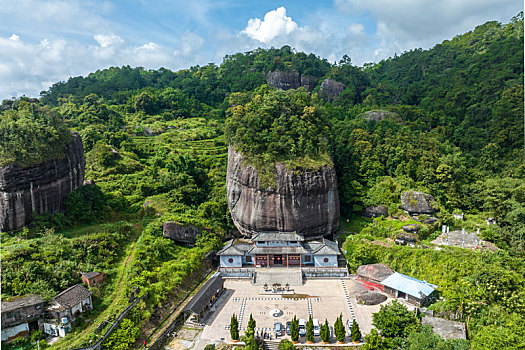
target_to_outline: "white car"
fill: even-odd
[[[318,319],[313,319],[313,330],[314,336],[319,336],[320,334],[320,327]]]
[[[306,321],[303,319],[299,319],[298,326],[299,324],[299,336],[301,336],[301,337],[306,335]]]

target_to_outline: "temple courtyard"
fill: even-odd
[[[298,319],[302,318],[308,320],[309,315],[323,323],[326,318],[332,327],[336,318],[342,313],[345,326],[348,320],[355,318],[359,325],[363,336],[369,333],[372,327],[372,314],[380,310],[380,305],[368,306],[358,304],[355,297],[356,291],[362,291],[362,286],[350,278],[310,279],[305,281],[303,285],[291,286],[294,294],[278,294],[272,295],[270,291],[266,292],[260,285],[253,285],[249,279],[226,279],[224,283],[225,290],[207,315],[202,321],[203,329],[199,337],[201,344],[212,343],[228,342],[230,338],[229,327],[231,315],[235,313],[238,317],[241,337],[246,328],[251,313],[257,324],[256,330],[261,334],[266,331],[274,337],[273,327],[275,322],[280,322],[284,325],[296,315]],[[393,299],[389,298],[383,304],[389,303]],[[288,336],[283,336],[278,339],[289,338]]]

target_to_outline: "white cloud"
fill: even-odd
[[[255,39],[263,43],[267,43],[279,35],[288,35],[298,29],[298,25],[290,17],[286,16],[286,10],[284,7],[280,7],[275,10],[270,11],[266,13],[262,22],[259,18],[249,19],[247,27],[241,32],[251,37],[249,38]]]
[[[375,60],[415,48],[429,48],[444,40],[473,29],[477,26],[491,20],[506,22],[513,16],[523,9],[523,3],[513,0],[442,0],[438,1],[432,0],[401,0],[397,1],[385,0],[364,1],[360,0],[335,0],[336,7],[341,11],[349,14],[358,15],[366,14],[376,21],[376,38],[375,57],[369,57]]]
[[[101,47],[105,48],[112,45],[119,45],[124,43],[124,41],[120,36],[113,34],[106,35],[98,34],[93,37],[98,43],[99,43]]]

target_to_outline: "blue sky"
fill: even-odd
[[[159,0],[155,1],[137,0],[0,0],[0,99],[23,95],[36,96],[55,82],[65,80],[71,76],[86,75],[98,69],[122,65],[141,66],[152,69],[163,67],[176,70],[211,62],[220,63],[224,55],[247,51],[260,47],[290,45],[299,51],[312,52],[333,62],[347,53],[356,65],[380,60],[413,48],[429,48],[444,40],[473,29],[476,26],[490,20],[506,23],[523,9],[523,2],[519,0],[307,0],[290,1],[194,0]]]

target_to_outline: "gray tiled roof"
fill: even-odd
[[[252,236],[252,240],[254,241],[304,241],[304,236],[295,232],[261,232]]]
[[[65,290],[52,299],[52,301],[61,306],[68,307],[68,308],[78,304],[78,303],[87,298],[93,294],[87,289],[79,284],[77,284]]]
[[[10,298],[10,301],[3,301],[1,304],[1,309],[2,313],[11,311],[17,309],[26,307],[34,305],[42,304],[43,300],[37,295],[26,295],[28,296]]]
[[[88,272],[86,273],[82,273],[82,275],[89,279],[93,278],[101,274],[100,272]]]
[[[188,303],[183,310],[185,312],[191,311],[192,312],[199,313],[207,306],[209,302],[212,297],[218,290],[223,288],[224,281],[220,274],[216,273],[203,285],[195,295]]]
[[[225,255],[232,256],[237,255],[241,256],[245,254],[253,245],[254,244],[246,243],[241,243],[235,242],[232,238],[232,240],[227,241],[226,245],[218,252],[217,253],[218,256]]]
[[[314,255],[337,255],[341,254],[337,243],[326,239],[322,239],[321,241],[316,241],[304,242],[303,246]]]
[[[269,254],[306,254],[309,252],[301,246],[289,246],[267,247],[261,247],[255,246],[251,249],[250,249],[249,253],[254,255],[262,254],[260,255]]]

